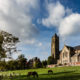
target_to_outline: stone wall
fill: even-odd
[[[51,48],[51,54],[54,58],[56,62],[58,58],[59,60],[59,38],[56,34],[52,37]]]
[[[60,60],[61,64],[70,63],[70,52],[64,45],[64,47],[60,54]]]

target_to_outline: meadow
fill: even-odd
[[[45,68],[35,69],[21,70],[10,71],[0,72],[0,75],[2,75],[3,73],[4,79],[1,80],[80,80],[80,67],[79,66],[75,66],[73,67],[61,67],[49,68]],[[34,78],[33,76],[29,77],[26,76],[28,72],[30,72],[31,71],[36,71],[39,75],[38,79],[37,77]],[[14,72],[16,75],[16,76],[11,77],[13,78],[6,77],[8,76],[10,76],[8,75]],[[49,69],[53,70],[53,74],[48,74],[48,70],[51,70]],[[21,75],[18,75],[19,74]]]

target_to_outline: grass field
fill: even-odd
[[[75,67],[60,67],[50,68],[42,69],[44,68],[39,69],[35,69],[23,70],[9,71],[4,72],[0,72],[0,74],[2,74],[5,76],[4,79],[1,80],[79,80],[80,80],[80,67],[75,66],[77,67],[73,66]],[[28,76],[26,76],[29,71],[37,71],[39,75],[39,77],[37,78],[35,78],[32,76],[28,78],[26,77]],[[17,74],[19,74],[20,72],[21,75],[14,76],[10,79],[10,78],[4,75],[8,75],[11,73],[13,73],[13,72]],[[48,71],[49,69],[53,70],[53,74],[48,74]]]

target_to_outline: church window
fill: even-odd
[[[66,52],[63,53],[63,58],[68,57],[68,53]]]

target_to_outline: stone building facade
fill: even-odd
[[[57,60],[58,58],[59,60],[59,38],[56,33],[52,38],[51,47],[51,54],[54,58],[56,64]]]
[[[59,49],[59,38],[56,34],[52,37],[51,50],[51,54],[54,58],[55,60],[56,58],[56,64],[61,64],[65,65],[63,64],[74,65],[78,65],[76,64],[80,65],[80,46],[73,47],[65,45],[64,46],[62,50],[60,52]]]

